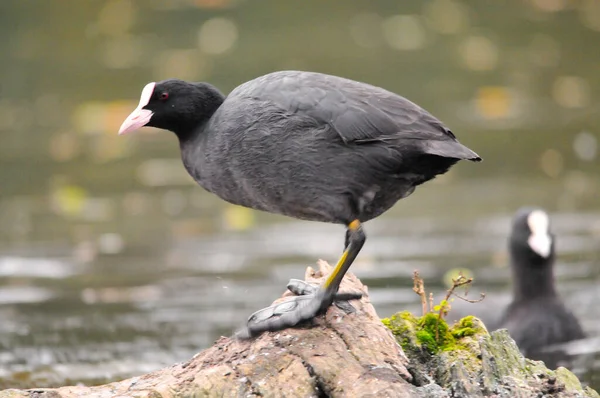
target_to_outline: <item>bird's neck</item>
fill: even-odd
[[[225,100],[225,96],[215,87],[207,83],[197,83],[193,84],[198,88],[198,95],[191,98],[188,109],[180,113],[176,123],[173,124],[173,131],[178,138],[182,147],[191,142],[197,142],[200,137],[208,132],[211,119]]]
[[[208,135],[201,132],[191,137],[186,137],[183,139],[178,135],[180,145],[181,159],[186,170],[193,179],[204,188],[210,191],[209,186],[206,185],[210,180],[205,175],[206,164],[209,160],[206,153],[207,149],[206,141],[208,137]]]
[[[514,258],[512,263],[513,285],[513,296],[515,301],[544,297],[552,297],[556,296],[556,292],[554,282],[554,274],[552,264],[540,264],[536,265],[528,264],[517,264]]]
[[[187,121],[181,120],[176,127],[171,130],[176,136],[179,141],[181,149],[182,148],[199,143],[205,135],[206,125],[210,119],[202,120],[203,121],[191,120]]]

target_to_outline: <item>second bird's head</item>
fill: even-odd
[[[509,242],[511,255],[513,263],[524,264],[528,264],[534,266],[542,266],[552,261],[555,255],[555,237],[550,228],[550,220],[548,215],[544,210],[537,208],[522,208],[514,215],[511,234]]]
[[[214,87],[207,83],[191,83],[176,79],[171,79],[158,82],[150,82],[143,88],[138,105],[122,124],[119,130],[120,135],[134,131],[144,126],[154,127],[172,131],[178,134],[186,133],[192,130],[204,121],[210,118],[223,101],[223,95]]]

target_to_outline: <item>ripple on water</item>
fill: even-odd
[[[26,303],[37,303],[49,300],[55,295],[51,290],[44,288],[32,286],[6,286],[4,287],[0,287],[0,305]]]
[[[76,273],[71,265],[62,261],[54,259],[33,258],[13,256],[0,257],[0,277],[25,277],[42,278],[63,279]]]

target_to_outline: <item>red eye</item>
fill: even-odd
[[[164,92],[160,94],[159,98],[164,101],[165,100],[169,98],[169,94],[166,92]]]

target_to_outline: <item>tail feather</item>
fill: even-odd
[[[481,161],[482,159],[479,155],[457,141],[451,140],[446,140],[442,141],[427,141],[425,144],[424,152],[428,154],[440,156],[448,158],[452,158],[477,162]]]

